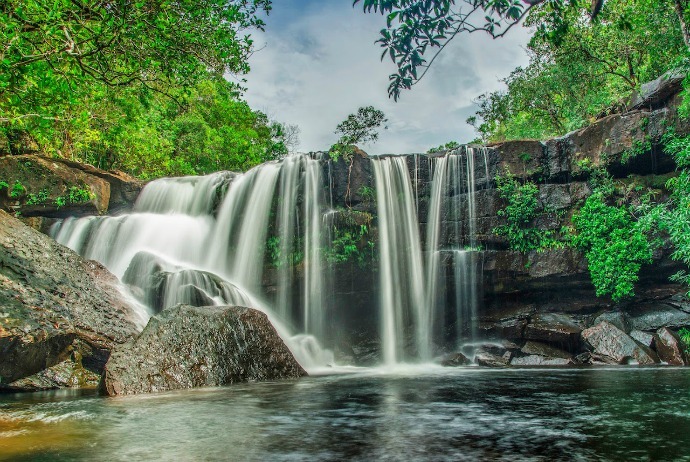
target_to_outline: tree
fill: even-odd
[[[382,60],[387,54],[397,67],[397,72],[390,75],[389,95],[396,100],[400,97],[401,90],[410,88],[424,77],[436,58],[455,37],[463,33],[485,32],[494,38],[502,37],[513,27],[535,11],[539,11],[540,23],[533,23],[542,34],[547,34],[555,44],[567,34],[572,27],[587,26],[585,13],[590,10],[600,23],[604,21],[599,18],[599,12],[605,10],[608,5],[601,0],[590,3],[583,0],[355,0],[354,4],[362,3],[365,12],[377,12],[386,16],[386,27],[381,32],[381,38],[377,41],[384,49]],[[651,0],[648,4],[654,9],[675,11],[674,26],[680,25],[685,41],[686,48],[690,48],[690,35],[685,17],[688,12],[687,0]],[[645,21],[644,13],[635,13],[635,20]],[[629,17],[613,18],[620,23],[625,22]],[[428,53],[432,55],[428,61],[424,56]],[[606,45],[603,41],[598,45]]]
[[[616,106],[642,82],[654,79],[673,65],[686,52],[672,6],[668,3],[645,0],[608,0],[594,23],[582,21],[580,13],[574,9],[561,12],[556,19],[549,5],[545,4],[533,9],[525,20],[525,25],[536,28],[528,47],[530,65],[515,69],[504,81],[508,90],[483,95],[478,98],[479,110],[469,121],[478,130],[485,141],[497,141],[520,138],[541,138],[560,135],[586,125]],[[567,32],[559,31],[559,26],[553,21],[568,24]]]
[[[339,139],[328,151],[332,158],[336,159],[342,155],[347,158],[351,156],[354,151],[354,145],[362,143],[372,142],[378,140],[379,133],[378,132],[379,128],[387,122],[385,115],[381,110],[376,109],[372,106],[358,108],[357,114],[350,114],[344,121],[337,125],[335,134],[341,135]]]
[[[170,86],[178,87],[193,84],[208,72],[242,74],[248,71],[247,59],[252,50],[252,41],[249,35],[241,35],[248,28],[264,28],[258,13],[270,11],[270,0],[11,0],[4,0],[0,5],[0,97],[0,123],[17,123],[30,119],[60,119],[64,107],[79,100],[87,86],[95,82],[110,87],[142,85],[152,90],[167,93]]]

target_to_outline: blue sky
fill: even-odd
[[[255,34],[256,51],[250,59],[252,70],[247,77],[246,98],[252,107],[266,112],[271,118],[301,127],[301,151],[326,150],[337,138],[333,131],[338,123],[361,106],[372,105],[384,111],[389,119],[388,128],[377,143],[362,147],[370,154],[423,152],[429,148],[452,140],[467,142],[475,137],[474,130],[464,122],[476,109],[473,101],[478,95],[503,87],[498,79],[506,77],[516,66],[528,63],[524,47],[528,39],[528,32],[522,28],[514,29],[504,39],[494,40],[485,35],[459,36],[444,51],[425,78],[395,102],[387,97],[388,75],[393,72],[393,64],[389,60],[380,61],[381,48],[374,43],[386,21],[379,14],[364,14],[358,4],[354,9],[351,0],[275,0],[267,23],[266,32]]]

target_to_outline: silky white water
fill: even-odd
[[[111,217],[70,218],[56,225],[52,233],[57,241],[92,259],[100,261],[131,289],[133,295],[153,314],[180,303],[195,305],[246,305],[265,311],[297,358],[310,372],[333,363],[333,355],[321,346],[335,344],[331,335],[337,328],[325,292],[339,275],[323,260],[337,212],[333,208],[332,163],[310,155],[292,155],[278,162],[269,162],[242,174],[223,172],[201,177],[165,178],[148,183],[136,201],[132,213]],[[486,152],[464,147],[440,157],[427,158],[429,184],[420,188],[420,157],[415,155],[413,167],[404,156],[371,157],[377,202],[373,226],[378,226],[378,273],[366,273],[361,277],[377,277],[378,285],[378,326],[371,326],[379,333],[381,363],[389,368],[404,363],[428,363],[438,354],[438,345],[452,343],[455,348],[476,338],[479,253],[476,244],[476,204],[475,163],[483,161],[488,176]],[[427,201],[426,222],[421,224],[418,213],[421,200]],[[276,282],[267,293],[266,278]],[[426,224],[424,236],[419,230]]]
[[[132,287],[133,294],[153,313],[179,303],[252,306],[265,312],[302,365],[309,370],[333,363],[332,353],[322,349],[317,338],[323,336],[321,305],[323,272],[319,256],[323,203],[319,161],[306,155],[290,156],[282,162],[266,163],[243,174],[220,173],[203,177],[168,178],[150,182],[138,198],[132,213],[116,217],[69,218],[55,227],[53,233],[56,240],[90,259],[100,261],[119,278]],[[292,276],[284,271],[279,281],[277,302],[272,307],[261,292],[268,234],[274,225],[271,221],[277,208],[280,248],[285,254],[297,250],[302,253],[307,276],[303,288],[304,317],[300,322],[294,322],[290,315]],[[302,229],[306,235],[298,235],[300,217],[305,217]],[[292,249],[293,244],[302,245],[302,249]],[[283,201],[276,206],[277,197]],[[303,213],[295,213],[301,207]]]

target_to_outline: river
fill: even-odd
[[[622,368],[490,370],[472,367],[459,369],[413,368],[394,371],[368,370],[282,382],[241,384],[226,387],[119,398],[103,398],[92,392],[65,391],[0,395],[0,459],[60,461],[205,460],[469,460],[690,460],[690,368]]]

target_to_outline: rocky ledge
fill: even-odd
[[[140,336],[131,342],[116,348],[106,366],[103,386],[107,394],[113,396],[181,389],[224,385],[239,382],[298,378],[306,375],[263,312],[243,307],[194,307],[186,305],[179,305],[163,311],[152,318]]]

